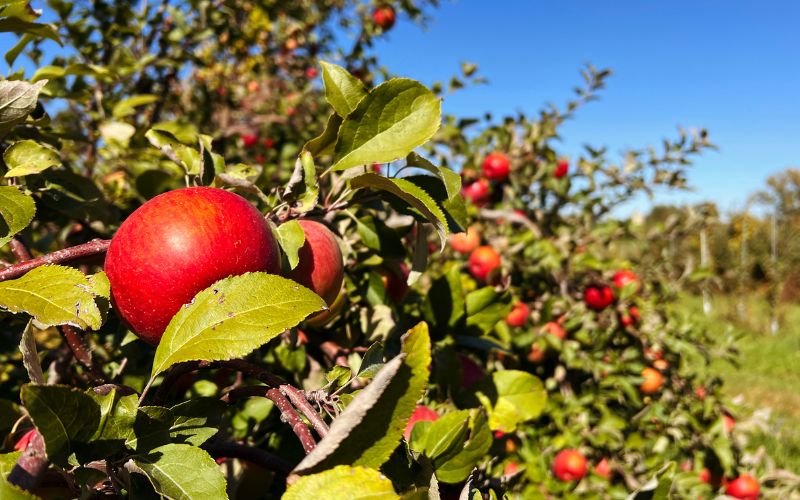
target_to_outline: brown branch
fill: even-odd
[[[329,429],[327,425],[324,421],[310,404],[302,391],[288,384],[280,385],[279,390],[286,396],[287,396],[294,406],[302,412],[311,423],[320,438],[324,438],[328,433]]]
[[[12,253],[16,258],[19,263],[24,262],[32,259],[32,256],[24,244],[20,240],[16,238],[12,238],[9,244],[10,249]]]
[[[34,268],[49,264],[62,264],[105,253],[111,241],[96,239],[90,242],[56,251],[0,270],[0,281],[18,278]]]
[[[89,376],[94,384],[106,384],[107,378],[100,368],[94,364],[89,348],[81,332],[68,325],[63,325],[58,328],[60,332],[65,339],[67,344],[76,360],[84,366],[88,372]]]
[[[294,467],[291,464],[282,458],[265,450],[239,443],[231,442],[218,442],[214,443],[207,443],[202,446],[213,458],[235,458],[247,461],[267,469],[288,475]]]
[[[28,445],[7,477],[8,482],[24,490],[29,491],[35,488],[39,485],[42,476],[47,469],[49,464],[45,452],[44,440],[38,431],[35,432]]]

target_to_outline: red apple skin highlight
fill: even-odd
[[[113,237],[106,256],[105,271],[110,281],[112,301],[119,316],[141,338],[150,344],[157,344],[172,317],[199,292],[221,279],[250,272],[278,273],[280,269],[279,251],[274,237],[264,217],[245,199],[233,193],[211,187],[195,187],[176,190],[159,195],[142,205],[127,218]]]
[[[310,220],[298,220],[305,234],[305,243],[298,253],[299,259],[298,265],[288,273],[287,277],[310,289],[322,297],[329,306],[333,304],[341,289],[344,277],[343,258],[335,236],[327,227],[318,222]]]

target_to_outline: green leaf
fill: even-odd
[[[476,384],[476,395],[487,410],[489,426],[493,431],[498,430],[508,433],[515,431],[519,424],[537,418],[544,408],[547,398],[547,393],[541,381],[536,377],[526,372],[515,370],[502,370],[491,374],[491,377],[486,377]]]
[[[441,117],[441,102],[431,91],[418,82],[408,79],[392,79],[375,88],[368,96],[361,100],[356,109],[345,118],[340,128],[335,149],[333,170],[343,170],[354,166],[390,162],[405,156],[415,148],[427,142],[439,128]]]
[[[371,188],[386,191],[398,197],[423,214],[427,220],[435,226],[443,246],[445,244],[448,232],[447,220],[441,208],[430,195],[417,185],[405,179],[384,177],[374,173],[367,173],[351,179],[350,184],[352,188]]]
[[[57,66],[45,66],[37,69],[32,78],[33,82],[49,79],[58,79],[73,75],[82,76],[91,76],[100,79],[104,79],[108,77],[110,73],[106,68],[94,64],[76,63],[65,67]]]
[[[202,157],[198,151],[184,144],[170,131],[154,128],[152,128],[145,133],[145,136],[153,146],[161,150],[162,153],[185,170],[187,174],[194,175],[200,173],[202,164]]]
[[[90,279],[78,270],[73,268],[55,265],[48,265],[33,269],[18,279],[0,282],[0,308],[15,313],[25,312],[31,315],[38,326],[42,328],[56,325],[69,324],[85,330],[98,330],[102,323],[102,314],[95,301],[94,286]]]
[[[357,377],[367,379],[373,377],[384,365],[384,347],[382,342],[374,342],[368,349],[364,355],[358,369]]]
[[[239,358],[259,347],[289,328],[294,327],[311,314],[326,308],[324,301],[314,293],[293,281],[274,275],[263,273],[249,273],[221,280],[197,294],[190,304],[181,308],[168,325],[155,354],[152,378],[176,363],[197,360],[217,361]]]
[[[440,481],[451,484],[463,482],[488,452],[492,444],[493,438],[486,421],[486,415],[484,411],[473,412],[470,422],[470,437],[461,451],[436,469],[436,476]]]
[[[319,498],[324,491],[324,498],[355,500],[390,500],[399,498],[393,488],[391,481],[376,470],[364,467],[341,465],[325,471],[300,478],[290,486],[282,496],[282,500],[305,500],[313,498]]]
[[[19,177],[39,173],[51,167],[62,165],[58,151],[54,150],[52,147],[40,144],[32,140],[24,140],[13,143],[3,154],[3,160],[9,168],[4,177]]]
[[[507,291],[501,292],[496,291],[493,287],[484,287],[467,294],[465,301],[467,318],[467,326],[471,333],[476,334],[480,334],[487,333],[492,330],[495,324],[506,316],[511,308],[511,296]]]
[[[18,124],[23,122],[30,113],[35,109],[37,102],[39,93],[47,82],[41,81],[34,84],[23,81],[0,81],[0,139]]]
[[[469,431],[469,413],[466,409],[448,413],[426,426],[419,429],[424,429],[424,435],[420,438],[412,432],[412,449],[423,453],[432,460],[436,468],[454,456],[464,447]]]
[[[62,43],[55,28],[49,24],[34,23],[21,20],[17,18],[2,18],[0,21],[0,32],[8,32],[20,34],[28,34],[35,35],[41,38],[48,38],[62,45]]]
[[[305,242],[305,233],[297,220],[290,220],[277,227],[276,235],[279,243],[288,261],[290,269],[294,269],[299,264],[299,251],[303,246]]]
[[[11,68],[19,55],[25,48],[35,38],[30,34],[24,34],[18,41],[5,55],[5,59],[10,69]]]
[[[0,454],[0,475],[2,478],[6,478],[16,464],[17,461],[22,454],[22,451],[16,451],[12,452]]]
[[[227,499],[226,486],[226,481],[220,469],[208,453],[199,448],[184,444],[168,444],[152,450],[149,454],[131,458],[135,465],[145,473],[157,493],[168,499],[176,500]]]
[[[23,192],[18,188],[14,186],[0,186],[0,247],[9,242],[16,234],[27,226],[33,218],[36,212],[36,207],[33,198]]]
[[[431,346],[427,326],[423,321],[402,336],[401,354],[385,364],[368,386],[356,395],[341,415],[334,420],[329,432],[295,469],[297,474],[310,474],[344,464],[368,466],[378,468],[388,459],[401,440],[404,429],[427,385],[431,360]]]
[[[93,398],[80,390],[67,386],[25,384],[21,392],[21,399],[36,427],[43,437],[48,458],[58,465],[65,466],[68,458],[81,443],[86,443],[96,432],[100,423],[100,408]]]
[[[407,165],[423,169],[433,174],[441,180],[445,187],[448,199],[461,197],[461,176],[457,173],[450,169],[445,167],[438,167],[425,158],[414,152],[410,152],[406,159]]]
[[[141,94],[139,95],[135,95],[121,101],[114,105],[112,112],[113,117],[119,119],[130,115],[135,112],[135,108],[141,106],[153,103],[158,101],[158,96],[151,94]]]
[[[170,435],[173,440],[190,444],[194,446],[199,446],[218,433],[222,420],[222,416],[226,406],[216,398],[201,398],[183,402],[171,408],[174,420],[170,429]]]
[[[104,121],[99,127],[101,138],[108,144],[117,144],[123,147],[127,147],[129,145],[130,139],[134,136],[136,131],[135,127],[127,123],[119,121]]]
[[[351,114],[356,108],[361,100],[367,96],[367,92],[362,82],[350,74],[347,70],[340,66],[323,61],[321,61],[323,82],[324,84],[326,100],[330,103],[338,115],[344,118]]]
[[[28,22],[33,21],[41,15],[41,12],[31,7],[29,0],[2,0],[0,3],[0,17],[12,17]]]
[[[450,328],[455,327],[464,316],[465,312],[465,295],[462,286],[460,264],[451,262],[446,269],[443,275],[434,281],[425,297],[422,307],[426,320],[438,330],[443,332]]]
[[[32,331],[32,323],[30,320],[23,331],[19,347],[23,360],[23,364],[28,374],[30,381],[36,384],[44,384],[45,381],[38,355],[35,338]]]
[[[329,118],[322,134],[310,140],[304,145],[303,149],[316,157],[324,155],[333,154],[340,128],[344,120],[338,114],[334,113]]]

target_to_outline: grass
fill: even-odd
[[[774,336],[770,331],[770,312],[765,301],[749,298],[744,301],[743,314],[739,316],[736,297],[715,297],[712,301],[712,313],[706,317],[703,313],[700,297],[683,297],[682,306],[709,329],[715,335],[733,335],[738,338],[736,344],[741,354],[739,367],[723,361],[714,362],[711,369],[724,380],[725,395],[730,399],[740,401],[744,409],[749,412],[770,408],[769,429],[754,434],[752,444],[764,447],[769,455],[775,460],[776,467],[800,472],[800,305],[782,306],[779,312],[779,328]]]

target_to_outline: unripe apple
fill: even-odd
[[[27,448],[30,443],[37,434],[39,432],[35,428],[28,431],[16,442],[14,446],[14,450],[24,452]]]
[[[727,484],[726,490],[726,494],[734,498],[745,500],[756,500],[759,496],[759,484],[757,480],[748,474],[743,474]]]
[[[244,134],[240,137],[242,138],[243,145],[248,148],[250,148],[254,146],[258,143],[258,136],[255,134]]]
[[[603,458],[594,466],[594,472],[595,474],[608,480],[611,478],[612,472],[609,462],[607,458]]]
[[[303,219],[298,221],[305,235],[305,241],[298,253],[299,261],[296,267],[288,273],[287,277],[308,288],[324,299],[329,307],[333,304],[341,290],[344,277],[344,271],[343,258],[335,236],[324,224],[311,220]]]
[[[462,388],[467,389],[483,378],[485,373],[481,367],[471,358],[463,354],[459,354],[458,357],[461,367],[462,381]]]
[[[477,279],[482,281],[486,281],[492,271],[501,267],[501,259],[499,253],[490,246],[480,246],[471,252],[469,259],[469,269],[471,274]]]
[[[596,311],[601,311],[613,303],[614,299],[614,295],[610,287],[603,285],[594,285],[588,287],[584,292],[584,301],[587,307]]]
[[[405,262],[401,262],[395,267],[386,267],[381,269],[381,278],[388,295],[392,302],[399,305],[404,301],[409,291],[409,287],[407,283],[409,272],[409,268]]]
[[[172,317],[199,292],[219,280],[230,276],[259,271],[277,274],[280,269],[279,251],[275,239],[265,218],[245,199],[231,192],[209,187],[196,187],[176,190],[159,195],[142,205],[125,220],[112,239],[106,256],[105,271],[110,282],[112,301],[119,315],[141,339],[156,345]]]
[[[504,154],[500,152],[492,152],[486,156],[482,165],[482,170],[485,177],[490,180],[497,181],[503,181],[508,178],[510,170],[510,162],[508,157]]]
[[[409,441],[414,426],[417,422],[424,421],[434,421],[438,420],[439,416],[434,410],[422,405],[418,405],[413,412],[404,430],[404,436],[407,442]]]
[[[587,474],[587,461],[584,455],[578,451],[573,449],[566,449],[559,452],[555,457],[552,468],[556,478],[564,482],[577,481],[581,480]]]
[[[612,278],[612,282],[617,289],[621,289],[630,284],[636,284],[635,290],[639,290],[639,277],[633,271],[626,269],[623,270],[620,270],[615,273]]]
[[[566,339],[566,332],[562,325],[557,322],[552,321],[545,324],[542,328],[542,333],[549,334],[554,336],[562,340]]]
[[[452,233],[449,238],[450,244],[455,251],[462,254],[467,254],[471,252],[480,245],[480,234],[474,226],[470,226],[465,233]]]
[[[558,161],[556,167],[554,171],[554,177],[559,179],[565,177],[568,172],[568,167],[569,165],[567,161],[563,159]]]
[[[473,182],[464,186],[461,192],[462,196],[478,207],[483,207],[488,203],[490,194],[490,187],[488,181],[484,178],[480,178]]]
[[[505,320],[508,325],[512,327],[521,327],[525,325],[530,311],[528,305],[520,301],[515,302],[511,311],[506,316]]]
[[[664,377],[659,371],[653,368],[647,367],[642,371],[641,376],[644,380],[640,386],[640,391],[645,394],[652,394],[660,390],[664,383]]]
[[[373,12],[372,17],[375,24],[384,30],[390,29],[394,24],[396,20],[396,14],[392,6],[386,6],[378,7]]]

